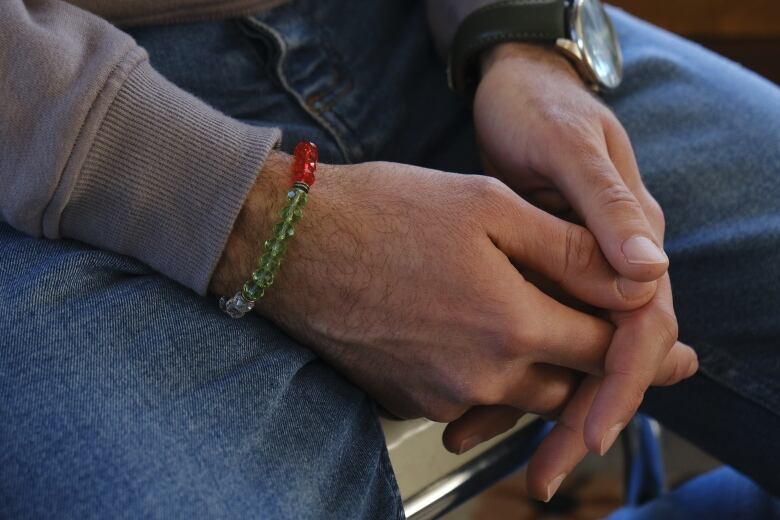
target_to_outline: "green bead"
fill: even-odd
[[[265,269],[261,269],[256,271],[252,273],[252,279],[256,285],[264,289],[269,287],[273,284],[274,280],[274,272]]]
[[[273,255],[270,253],[265,253],[261,258],[258,263],[258,270],[267,269],[275,272],[279,269],[281,258],[277,255]]]
[[[242,294],[244,298],[252,301],[255,301],[263,297],[264,295],[265,288],[259,286],[249,281],[247,281],[243,286],[242,290]]]
[[[294,234],[294,230],[291,223],[281,222],[276,224],[273,231],[275,239],[281,241],[285,240]]]
[[[286,244],[282,241],[273,238],[268,240],[264,243],[264,252],[269,253],[275,256],[279,256],[285,252],[286,248]]]
[[[282,209],[281,216],[284,222],[290,224],[294,224],[300,221],[303,215],[303,213],[300,207],[293,205],[289,205]]]
[[[283,240],[278,240],[275,235],[274,237],[270,238],[263,243],[263,256],[268,255],[279,257],[284,253],[287,247]]]

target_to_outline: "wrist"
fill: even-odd
[[[248,274],[253,270],[255,262],[262,252],[264,234],[269,232],[285,201],[284,194],[289,190],[290,180],[290,167],[293,157],[281,152],[271,151],[268,156],[256,181],[249,193],[230,234],[224,250],[211,279],[209,289],[212,293],[222,296],[232,295],[241,287]]]
[[[526,70],[530,73],[537,73],[541,66],[542,72],[566,79],[572,79],[584,86],[586,85],[571,62],[558,51],[554,45],[548,44],[517,42],[505,42],[493,46],[483,52],[480,56],[480,78],[483,78],[495,70],[510,70],[515,72],[519,70]]]

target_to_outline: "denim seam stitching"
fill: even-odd
[[[280,51],[275,68],[279,80],[284,90],[293,97],[301,108],[327,130],[334,139],[345,161],[351,162],[352,158],[346,145],[338,131],[323,117],[319,114],[311,110],[296,90],[291,87],[284,72],[284,62],[287,55],[287,46],[284,40],[278,32],[268,25],[253,17],[247,17],[247,22],[259,29],[266,31],[273,37],[279,47]]]
[[[400,505],[398,519],[404,520],[406,517],[402,499],[396,477],[390,460],[386,442],[378,415],[377,404],[373,402],[372,410],[374,417],[373,425],[381,439],[380,470],[385,481],[392,493],[395,504]]]
[[[334,92],[330,93],[325,93],[320,99],[327,102],[322,108],[316,109],[320,113],[327,112],[341,100],[345,96],[354,90],[354,83],[345,66],[343,58],[335,47],[329,43],[331,39],[328,31],[313,19],[308,11],[303,11],[299,9],[297,4],[293,3],[289,7],[311,25],[317,27],[316,35],[316,41],[320,47],[324,50],[324,54],[328,57],[335,57],[337,58],[326,60],[335,73],[336,81],[334,81]],[[354,135],[354,131],[343,119],[339,118],[339,122],[346,127],[349,132]],[[345,81],[339,81],[342,77],[346,79]]]

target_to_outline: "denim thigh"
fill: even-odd
[[[6,301],[0,314],[0,517],[321,518],[402,518],[403,511],[372,400],[268,321],[255,316],[233,321],[222,314],[212,298],[203,299],[132,260],[69,241],[47,241],[26,237],[0,222],[0,289]],[[341,156],[334,140],[299,107],[266,70],[265,47],[245,34],[240,23],[233,21],[142,29],[133,32],[162,73],[214,105],[249,122],[284,121],[288,140],[295,134],[321,142],[325,156],[337,161]]]
[[[26,237],[0,223],[0,289],[6,299],[0,321],[0,517],[120,517],[199,518],[203,517],[336,518],[401,517],[401,505],[371,400],[270,323],[252,315],[240,321],[226,318],[211,299],[203,299],[132,260],[67,241],[46,241]]]
[[[776,469],[780,466],[780,88],[738,65],[693,44],[614,9],[613,13],[624,49],[626,80],[620,91],[606,99],[630,133],[644,181],[663,208],[668,222],[665,246],[671,260],[670,269],[681,340],[693,346],[699,355],[701,370],[697,377],[674,387],[650,390],[643,409],[723,460],[746,473],[775,494],[780,494],[780,480]]]

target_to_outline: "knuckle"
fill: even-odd
[[[663,345],[666,345],[670,347],[678,340],[679,334],[679,326],[676,317],[672,314],[664,311],[660,311],[657,320],[657,328],[660,339]]]
[[[538,335],[533,326],[533,320],[527,319],[517,319],[506,330],[506,341],[502,360],[511,361],[528,357],[533,352],[533,348],[537,341]]]
[[[644,399],[646,389],[638,385],[634,384],[628,388],[625,394],[626,402],[632,412],[634,412],[639,409]]]
[[[617,370],[612,372],[612,377],[617,377],[622,388],[621,399],[622,406],[625,406],[628,411],[635,413],[639,408],[643,402],[649,381],[645,384],[639,380],[643,379],[635,373],[625,370]]]
[[[490,382],[491,379],[483,379],[478,383],[473,383],[465,386],[463,390],[464,394],[464,401],[471,406],[485,406],[498,404],[502,399],[502,394],[501,387]]]
[[[512,316],[504,312],[498,311],[493,313],[492,319],[484,332],[482,340],[484,345],[488,346],[492,360],[499,365],[516,360],[523,355],[524,349],[528,344],[528,340],[525,320],[521,319],[522,313],[518,316]]]
[[[648,195],[648,199],[646,211],[649,220],[656,230],[657,229],[664,230],[666,221],[664,213],[659,203],[652,196]]]
[[[673,370],[662,384],[661,386],[666,386],[674,384],[682,380],[686,373],[689,364],[678,359],[675,363],[674,369]]]
[[[422,416],[434,422],[445,423],[449,423],[455,421],[465,413],[466,408],[459,404],[447,401],[431,400],[420,404],[419,407]]]
[[[505,212],[513,194],[510,188],[498,179],[488,176],[469,176],[466,181],[466,186],[464,191],[465,197],[464,205],[468,208],[477,212],[477,214],[500,215]]]
[[[494,177],[486,176],[477,176],[473,182],[473,195],[480,200],[503,200],[508,195],[508,187],[502,182]]]
[[[591,173],[591,181],[596,187],[595,199],[599,207],[603,208],[607,211],[625,213],[625,212],[638,213],[642,213],[642,207],[634,195],[624,183],[618,179],[611,173],[603,171]]]
[[[667,375],[660,381],[658,383],[654,382],[654,386],[661,386],[661,387],[674,385],[680,380],[678,377],[679,367],[676,366],[673,372]]]
[[[450,371],[447,378],[442,380],[441,389],[443,392],[443,400],[456,405],[464,407],[470,407],[481,403],[482,400],[487,397],[478,380],[484,379],[478,376],[478,370],[469,371],[468,369],[459,369]],[[437,408],[447,408],[440,405]]]
[[[567,227],[566,231],[565,240],[564,265],[561,282],[573,275],[588,271],[595,261],[597,249],[595,240],[589,231],[583,227],[571,224]]]
[[[543,402],[539,403],[538,409],[534,412],[546,418],[553,419],[559,416],[563,408],[572,396],[573,390],[572,386],[560,381],[558,382],[550,382],[545,390],[545,397]]]
[[[655,345],[667,349],[671,348],[678,339],[679,329],[677,319],[673,313],[661,308],[655,308],[651,312],[643,313],[637,329],[637,333],[638,337],[644,337],[655,341]]]
[[[434,422],[441,423],[450,423],[458,419],[462,414],[458,413],[455,408],[449,407],[444,408],[437,408],[424,412],[424,417]]]

